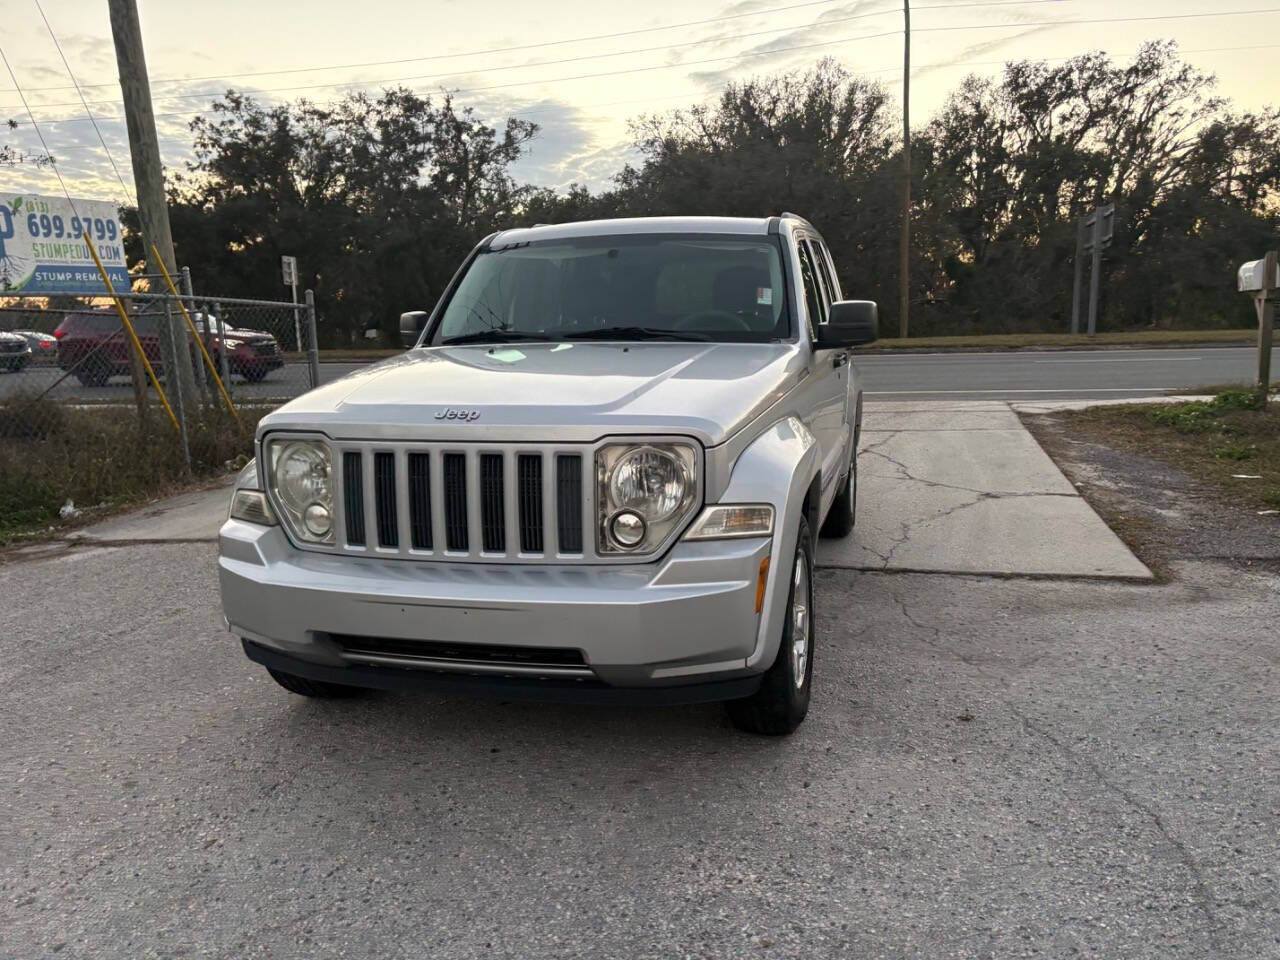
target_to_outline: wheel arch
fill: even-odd
[[[719,499],[720,503],[768,503],[774,507],[775,518],[764,600],[757,628],[756,644],[746,663],[747,667],[769,666],[776,654],[788,597],[790,562],[796,548],[796,534],[800,515],[806,516],[811,531],[817,531],[821,505],[821,451],[815,437],[797,417],[788,417],[779,421],[756,437],[739,456],[734,465],[727,488]]]

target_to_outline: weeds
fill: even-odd
[[[1280,402],[1272,402],[1265,408],[1258,403],[1252,389],[1235,387],[1222,389],[1211,400],[1154,406],[1148,404],[1093,408],[1077,414],[1084,431],[1096,441],[1137,452],[1168,463],[1189,474],[1220,489],[1228,498],[1262,509],[1280,509]]]
[[[1196,401],[1153,408],[1148,411],[1147,416],[1152,423],[1171,427],[1179,432],[1188,434],[1212,432],[1228,435],[1239,433],[1237,426],[1222,419],[1222,414],[1228,411],[1251,410],[1261,410],[1258,396],[1251,391],[1235,388],[1222,391],[1210,401]]]
[[[1240,461],[1254,459],[1258,456],[1259,452],[1256,445],[1228,444],[1213,451],[1213,455],[1217,458],[1223,460]]]
[[[59,508],[69,500],[81,508],[143,500],[168,493],[186,482],[180,447],[167,420],[153,415],[147,429],[140,427],[136,411],[127,407],[78,407],[42,398],[12,395],[0,406],[0,544],[59,522]],[[224,472],[224,464],[250,453],[253,423],[250,419],[243,430],[222,413],[189,418],[188,428],[193,474],[200,479]]]

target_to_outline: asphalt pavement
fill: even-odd
[[[897,400],[912,399],[1036,400],[1045,399],[1097,399],[1150,396],[1228,382],[1250,382],[1256,377],[1257,349],[1233,347],[1202,347],[1193,349],[1112,349],[1073,351],[1013,351],[986,353],[888,353],[854,356],[864,378],[864,390],[872,397]],[[1273,369],[1279,369],[1280,355],[1273,349]]]
[[[349,701],[310,702],[281,691],[221,627],[210,543],[58,548],[52,555],[0,566],[0,805],[0,957],[536,958],[950,958],[999,957],[1252,958],[1280,956],[1279,635],[1275,629],[1276,581],[1207,565],[1168,585],[828,571],[818,574],[814,703],[807,724],[786,740],[737,733],[715,705],[673,709],[593,708],[375,694]]]
[[[887,399],[969,399],[980,400],[1093,399],[1126,396],[1141,397],[1205,385],[1251,381],[1256,373],[1257,350],[1245,347],[1203,347],[1191,349],[1109,349],[1074,351],[1029,351],[860,354],[854,358],[869,396]],[[305,364],[293,363],[270,373],[261,383],[250,384],[233,375],[232,390],[236,397],[264,401],[290,398],[308,390],[308,372]],[[70,377],[55,388],[55,396],[94,401],[130,398],[127,379],[120,376],[104,387],[84,387]],[[0,396],[13,390],[47,390],[63,373],[52,367],[29,367],[19,374],[0,374]],[[365,366],[355,363],[321,363],[321,382],[329,382]],[[1273,370],[1280,370],[1280,356],[1273,352]]]

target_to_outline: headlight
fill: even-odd
[[[657,549],[692,510],[698,487],[696,476],[697,455],[692,444],[657,442],[642,444],[611,444],[601,448],[596,455],[598,519],[597,542],[601,553],[647,553]]]
[[[236,339],[228,339],[222,342],[227,349],[237,349],[243,345],[243,341]]]
[[[274,499],[288,528],[298,539],[314,543],[331,543],[333,539],[332,467],[328,446],[321,441],[290,439],[270,441],[268,481]]]

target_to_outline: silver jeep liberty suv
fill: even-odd
[[[765,734],[791,733],[808,710],[814,662],[813,537],[847,535],[854,524],[861,392],[849,349],[876,339],[876,305],[843,298],[824,240],[805,219],[786,215],[763,219],[681,217],[584,222],[508,230],[489,236],[472,251],[433,310],[401,317],[408,352],[316,389],[263,418],[256,436],[256,460],[236,479],[229,518],[220,531],[220,583],[225,618],[247,654],[294,694],[337,697],[364,687],[582,702],[681,703],[722,700],[740,727]]]

